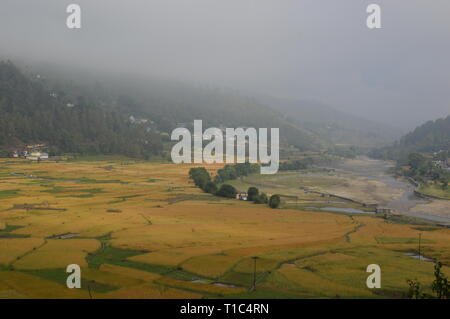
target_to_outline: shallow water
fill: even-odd
[[[405,253],[405,255],[416,259],[425,261],[430,262],[434,262],[435,260],[424,256],[422,255],[417,254],[413,253]]]

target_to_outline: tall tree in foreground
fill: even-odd
[[[436,294],[438,299],[449,299],[450,297],[450,285],[447,278],[441,271],[442,263],[438,261],[435,265],[435,269],[434,276],[435,274],[435,279],[432,284],[432,289]]]

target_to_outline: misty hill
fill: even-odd
[[[43,72],[47,73],[49,89],[58,92],[76,92],[72,97],[80,95],[90,100],[95,104],[111,108],[122,114],[148,120],[148,127],[155,132],[170,133],[175,128],[181,126],[190,127],[195,119],[202,119],[204,128],[211,127],[244,127],[267,128],[280,128],[280,142],[285,145],[292,145],[303,151],[324,149],[329,143],[310,130],[288,120],[281,111],[275,110],[252,98],[228,89],[219,89],[159,78],[141,77],[134,75],[110,73],[104,71],[94,72],[87,70],[65,70],[61,68],[51,70],[47,67]]]
[[[401,138],[398,142],[391,146],[379,149],[372,152],[372,156],[380,158],[395,159],[400,160],[406,158],[409,154],[414,152],[425,153],[437,152],[443,150],[450,151],[450,115],[448,117],[426,122]]]
[[[202,119],[205,127],[279,127],[281,144],[295,146],[301,150],[317,150],[323,148],[326,143],[314,133],[287,120],[282,113],[265,106],[253,99],[230,91],[199,87],[170,81],[141,78],[123,75],[93,74],[65,70],[38,72],[27,69],[24,73],[10,62],[1,62],[0,67],[0,147],[6,150],[10,150],[18,145],[36,143],[49,143],[52,154],[69,153],[96,154],[120,154],[136,157],[149,157],[160,152],[162,148],[161,139],[166,139],[171,130],[180,126],[190,127],[195,119]]]
[[[148,132],[142,127],[128,123],[125,116],[117,111],[103,108],[80,96],[75,101],[62,92],[49,91],[38,77],[32,78],[24,74],[14,65],[10,62],[0,62],[0,150],[6,153],[25,144],[45,143],[50,146],[49,151],[54,154],[65,153],[98,154],[120,154],[135,157],[147,157],[159,153],[162,148],[159,136]]]
[[[331,142],[337,145],[350,145],[364,147],[382,146],[392,142],[401,136],[401,130],[380,123],[376,123],[335,109],[331,107],[315,101],[305,100],[293,100],[267,97],[260,99],[275,109],[284,113],[292,122],[302,126],[316,133],[322,138]]]

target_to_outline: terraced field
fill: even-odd
[[[419,279],[428,291],[433,278],[433,263],[413,258],[405,254],[417,251],[418,233],[422,234],[421,248],[424,255],[445,262],[443,272],[450,275],[450,229],[394,222],[370,216],[354,216],[301,209],[274,209],[241,201],[222,199],[200,192],[188,178],[188,170],[194,166],[117,160],[34,163],[22,160],[0,160],[0,298],[105,298],[216,298],[233,297],[258,298],[263,297],[282,298],[367,298],[400,297],[409,289],[405,279]],[[65,266],[75,263],[82,267],[82,289],[67,289],[65,283],[66,279]],[[373,290],[366,288],[366,266],[373,263],[380,264],[382,271],[382,288]],[[256,290],[251,290],[254,273],[254,256],[260,257],[256,260]],[[214,172],[219,166],[212,165],[207,168]],[[292,192],[301,200],[302,193]]]

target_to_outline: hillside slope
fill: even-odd
[[[437,152],[442,150],[445,151],[450,151],[450,116],[433,121],[429,121],[404,136],[397,142],[391,146],[375,150],[370,154],[374,157],[399,160],[400,159],[405,159],[409,154],[414,152],[425,153]]]
[[[173,129],[181,125],[192,126],[194,119],[202,119],[204,127],[244,127],[267,128],[280,128],[280,138],[282,144],[295,146],[301,150],[316,150],[324,148],[329,143],[312,131],[287,119],[283,112],[272,108],[250,97],[229,89],[219,89],[171,80],[149,77],[141,77],[135,74],[119,74],[112,72],[85,70],[68,70],[61,67],[54,71],[47,67],[42,72],[46,74],[48,87],[53,91],[72,92],[89,99],[99,105],[104,105],[128,116],[139,118],[148,119],[152,130],[160,132],[170,133]]]
[[[291,121],[314,132],[323,139],[327,140],[336,145],[350,145],[364,147],[382,146],[391,143],[401,136],[401,131],[397,129],[381,123],[377,123],[340,111],[329,106],[315,101],[307,100],[294,100],[267,97],[260,99],[275,109],[286,114]]]
[[[92,74],[62,69],[54,72],[50,69],[23,72],[10,62],[0,62],[0,146],[4,154],[21,144],[43,143],[50,144],[52,154],[71,153],[94,154],[120,154],[134,157],[147,158],[162,151],[161,133],[170,133],[173,129],[181,125],[189,127],[195,119],[202,119],[205,127],[231,127],[280,128],[280,141],[282,145],[292,145],[303,151],[322,149],[327,143],[316,134],[290,121],[279,111],[274,110],[252,99],[230,91],[196,87],[191,85],[163,80],[146,79],[124,75]]]
[[[45,143],[49,145],[51,154],[70,153],[95,154],[120,154],[135,157],[148,157],[161,151],[162,146],[158,135],[148,133],[144,128],[128,123],[124,115],[112,110],[103,108],[91,103],[88,99],[80,96],[76,98],[76,106],[66,96],[63,92],[56,93],[48,90],[39,78],[32,78],[24,74],[14,65],[10,62],[0,62],[0,149],[4,155],[13,149],[25,144]]]

